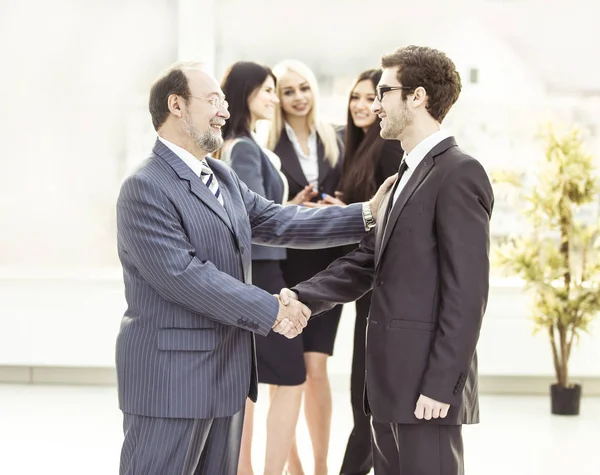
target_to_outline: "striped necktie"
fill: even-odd
[[[223,199],[221,194],[217,180],[212,171],[205,160],[201,160],[201,179],[218,200],[221,205],[224,205]]]

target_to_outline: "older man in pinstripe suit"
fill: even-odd
[[[383,189],[368,203],[322,209],[277,206],[250,191],[227,165],[205,156],[222,145],[220,128],[229,115],[220,85],[196,63],[175,65],[153,85],[150,95],[150,113],[159,137],[148,160],[123,183],[117,205],[118,251],[123,269],[127,304],[116,346],[119,403],[124,415],[125,440],[122,449],[120,473],[130,475],[229,475],[237,471],[245,397],[256,400],[257,390],[253,333],[265,335],[273,329],[292,337],[302,331],[311,312],[301,304],[283,307],[277,298],[251,284],[251,243],[304,248],[335,246],[359,241],[375,222],[369,211],[377,209]]]

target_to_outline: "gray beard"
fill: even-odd
[[[185,129],[186,133],[190,136],[196,145],[202,150],[208,153],[212,153],[222,147],[224,141],[221,134],[217,135],[209,131],[201,133],[197,130],[187,116],[184,120]]]

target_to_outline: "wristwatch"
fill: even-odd
[[[372,214],[369,202],[363,202],[362,207],[362,211],[363,219],[366,231],[369,231],[375,227],[376,223],[374,218]]]

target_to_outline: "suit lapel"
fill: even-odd
[[[223,197],[224,207],[229,219],[234,236],[238,236],[238,230],[235,224],[236,222],[236,216],[235,207],[233,201],[233,197],[229,185],[232,181],[228,177],[219,172],[221,167],[213,166],[212,162],[214,159],[207,159],[208,162],[219,183],[219,188]],[[202,184],[208,189],[204,183]],[[219,203],[219,206],[223,207]]]
[[[376,226],[376,230],[375,247],[374,253],[377,260],[380,253],[379,252],[385,231],[386,229],[387,219],[386,219],[391,212],[391,209],[387,209],[391,206],[394,194],[399,184],[399,180],[398,179],[392,188],[387,192],[382,201],[379,210],[379,212],[383,211],[384,213],[381,218],[381,226]]]
[[[377,251],[375,257],[377,267],[388,243],[392,232],[402,210],[417,189],[426,178],[432,170],[435,164],[435,157],[441,154],[451,147],[456,146],[456,142],[453,137],[448,137],[435,146],[424,158],[417,167],[400,193],[390,212],[383,234],[378,254]],[[393,199],[393,192],[390,198]]]
[[[237,184],[232,180],[228,168],[224,166],[215,159],[207,158],[207,161],[218,181],[224,202],[224,206],[230,221],[233,237],[238,247],[242,252],[241,262],[245,276],[251,276],[251,252],[244,253],[243,248],[251,250],[251,231],[249,227],[238,227],[239,222],[238,217],[242,217],[247,221],[247,217],[243,203],[239,203],[241,195]],[[238,203],[236,206],[236,198]]]
[[[232,232],[235,232],[225,209],[200,178],[181,159],[159,140],[157,140],[153,150],[155,154],[161,158],[169,164],[177,174],[182,181],[188,181],[189,191],[198,198],[218,216],[219,216]],[[224,187],[219,179],[219,184],[222,194]]]
[[[331,169],[329,162],[325,157],[324,146],[319,136],[317,134],[317,147],[318,169],[318,181],[319,185],[322,185]]]
[[[286,174],[303,187],[309,184],[305,176],[296,153],[290,140],[284,128],[281,134],[279,142],[276,148],[275,153],[280,157],[282,164],[282,168],[286,173]]]

